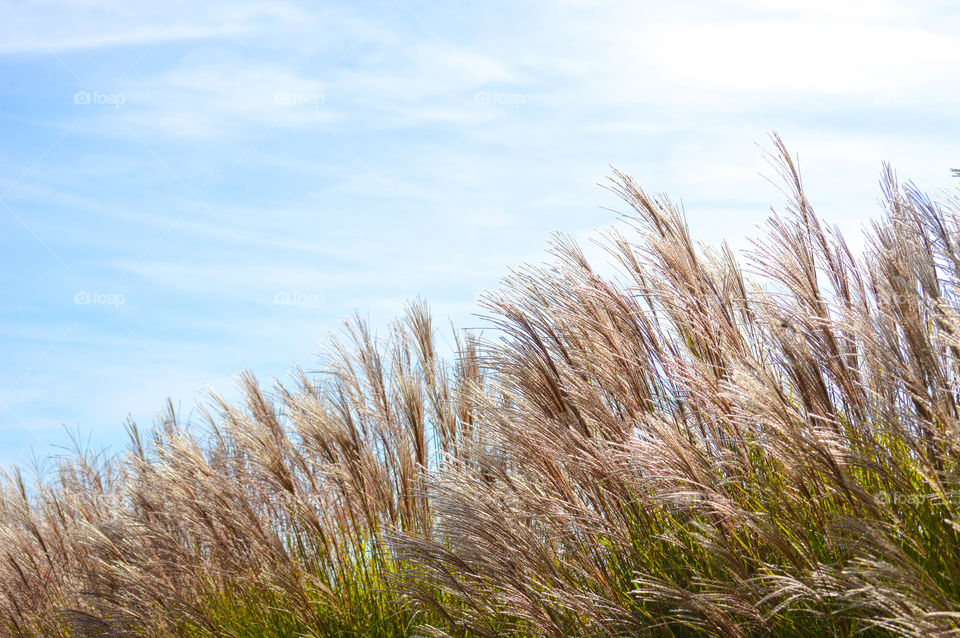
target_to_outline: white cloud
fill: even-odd
[[[126,103],[112,113],[100,109],[105,125],[120,119],[138,132],[168,135],[199,137],[215,137],[227,134],[238,134],[255,138],[271,127],[317,126],[332,120],[333,116],[327,105],[326,85],[317,79],[303,76],[281,67],[247,66],[240,62],[193,62],[179,66],[156,77],[138,80],[125,91]]]
[[[186,0],[166,0],[154,3],[136,2],[116,2],[112,0],[43,0],[28,2],[0,2],[0,54],[62,52],[79,51],[117,46],[151,44],[159,42],[239,35],[252,32],[255,27],[271,22],[292,23],[302,14],[286,3],[255,3],[241,4],[217,1],[199,3]]]
[[[821,20],[802,22],[760,21],[720,24],[662,24],[645,30],[632,57],[635,64],[654,67],[659,80],[677,85],[725,92],[749,91],[751,100],[759,93],[768,99],[780,92],[809,97],[814,94],[848,97],[852,94],[872,94],[898,88],[918,87],[947,77],[955,70],[960,54],[960,42],[922,29],[889,25],[835,24]]]
[[[482,108],[483,98],[506,91],[498,88],[514,86],[530,79],[518,70],[513,62],[501,54],[492,54],[442,42],[419,42],[408,39],[387,58],[382,58],[382,52],[361,57],[366,63],[358,68],[339,70],[331,79],[331,91],[335,92],[337,101],[342,101],[353,107],[353,116],[377,113],[379,118],[367,120],[366,124],[397,128],[432,122],[474,123],[490,119],[493,111]]]

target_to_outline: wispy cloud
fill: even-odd
[[[281,67],[247,66],[238,62],[208,62],[192,60],[157,76],[145,78],[131,84],[125,91],[126,103],[113,113],[103,109],[98,113],[104,126],[116,126],[118,122],[144,134],[210,138],[231,134],[239,134],[254,138],[270,127],[318,126],[334,118],[327,104],[326,85],[320,80],[299,75]]]
[[[120,3],[109,0],[45,0],[34,2],[4,0],[0,5],[0,15],[5,16],[0,25],[0,54],[26,54],[63,53],[122,46],[150,45],[158,43],[249,34],[266,24],[292,22],[301,15],[292,5],[285,3],[256,3],[198,2],[194,0],[171,0],[152,4],[136,2]]]

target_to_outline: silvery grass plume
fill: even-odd
[[[475,395],[483,392],[484,378],[475,356],[477,340],[467,333],[456,337],[457,362],[447,363],[438,353],[434,328],[424,303],[414,302],[386,339],[377,339],[360,319],[348,323],[345,341],[334,341],[315,376],[298,371],[292,388],[279,385],[268,394],[249,373],[241,377],[245,403],[235,406],[215,396],[196,424],[183,424],[171,406],[146,436],[133,424],[127,455],[95,468],[82,456],[61,462],[59,475],[28,490],[17,473],[6,481],[0,502],[0,533],[6,538],[0,570],[0,634],[19,636],[304,636],[403,635],[412,631],[414,616],[389,589],[389,578],[402,567],[383,541],[387,531],[424,531],[430,508],[421,484],[427,472],[438,468],[439,453],[464,459],[472,448]]]
[[[618,172],[609,185],[629,206],[627,234],[610,231],[600,241],[620,267],[613,280],[598,273],[571,239],[557,235],[548,263],[519,268],[483,300],[491,328],[484,337],[454,332],[453,358],[446,357],[426,305],[416,300],[383,339],[357,318],[331,345],[318,372],[295,371],[294,381],[265,390],[250,373],[242,376],[240,405],[214,396],[201,413],[185,418],[171,407],[146,431],[131,423],[129,450],[116,458],[83,451],[37,472],[32,482],[13,470],[0,489],[0,634],[15,636],[545,636],[952,635],[960,633],[960,556],[957,375],[960,371],[960,201],[954,193],[932,200],[883,169],[884,219],[869,228],[866,250],[858,255],[814,214],[791,155],[776,136],[772,159],[790,203],[743,256],[694,243],[681,210],[663,196],[651,196]]]
[[[960,208],[954,195],[935,203],[885,170],[882,182],[887,217],[872,227],[865,255],[855,256],[838,232],[821,223],[807,198],[796,166],[780,139],[774,136],[776,165],[791,203],[785,215],[774,216],[741,263],[725,245],[714,251],[694,244],[681,211],[665,197],[652,197],[618,172],[611,186],[632,209],[625,217],[636,236],[608,235],[603,244],[620,263],[621,282],[600,278],[572,240],[557,238],[551,264],[519,270],[485,301],[502,335],[484,351],[497,393],[480,422],[491,449],[489,467],[454,464],[432,477],[433,528],[427,536],[400,535],[396,546],[413,565],[408,597],[417,604],[446,613],[434,634],[524,635],[954,635],[960,626],[960,576],[957,395]]]

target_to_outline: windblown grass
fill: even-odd
[[[548,265],[522,267],[484,298],[494,337],[458,334],[452,361],[439,357],[435,331],[424,303],[414,302],[386,339],[377,339],[359,319],[349,324],[346,341],[334,341],[321,371],[266,393],[249,374],[243,377],[244,405],[214,399],[198,425],[181,424],[171,408],[147,434],[130,425],[130,451],[113,459],[82,452],[28,483],[18,471],[8,476],[0,493],[0,632],[13,636],[541,636],[960,635],[960,396],[960,199],[948,193],[935,203],[885,170],[882,181],[886,215],[869,230],[866,251],[858,256],[815,215],[789,153],[775,137],[777,166],[790,203],[745,256],[694,244],[680,210],[664,197],[652,197],[619,172],[611,186],[629,206],[630,237],[610,232],[601,243],[619,261],[620,278],[609,281],[594,270],[574,242],[558,236]]]

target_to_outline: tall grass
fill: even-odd
[[[960,201],[954,193],[935,201],[883,171],[884,219],[870,227],[862,256],[815,215],[792,159],[778,137],[774,157],[789,203],[743,257],[694,243],[679,208],[617,172],[610,184],[628,206],[629,236],[609,231],[601,243],[620,265],[616,279],[600,276],[573,241],[558,235],[548,264],[520,268],[484,299],[493,337],[456,333],[453,359],[443,359],[426,305],[415,301],[384,339],[356,319],[330,348],[321,370],[268,392],[245,374],[242,406],[214,397],[203,416],[183,424],[171,408],[147,433],[132,425],[126,455],[110,458],[82,452],[41,472],[32,484],[14,471],[0,491],[0,633],[13,636],[543,636],[960,635],[960,396]]]

